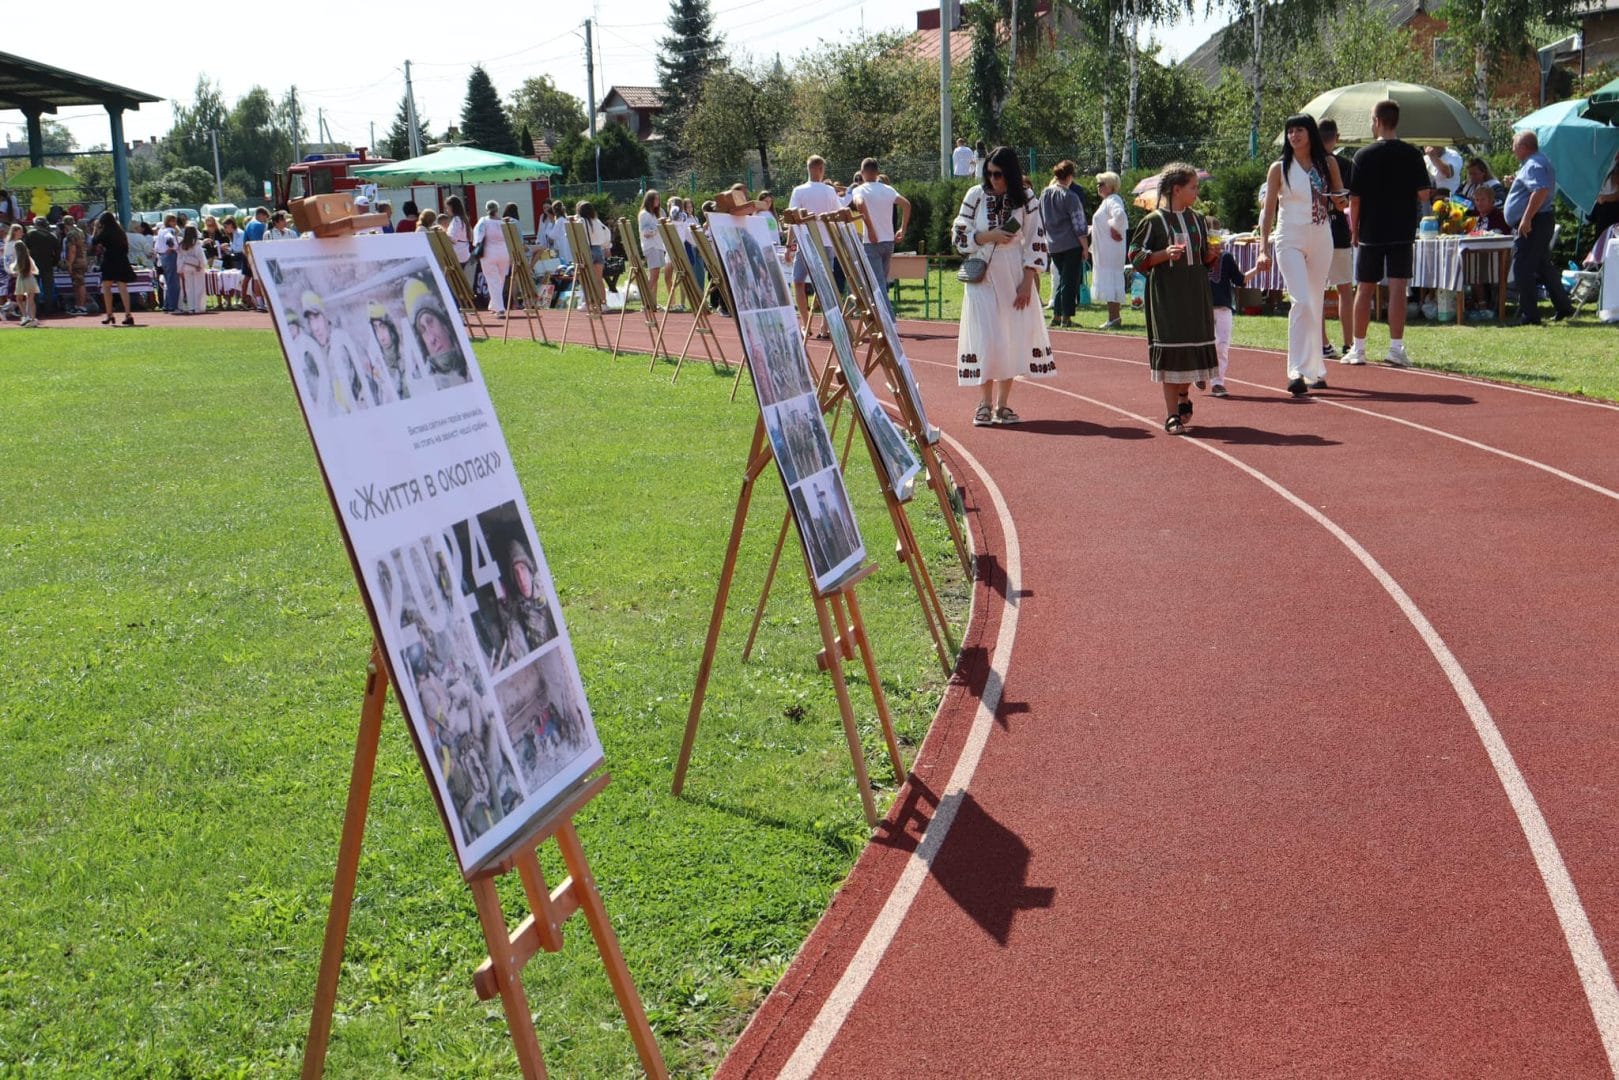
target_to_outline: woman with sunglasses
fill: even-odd
[[[1021,419],[1007,404],[1015,377],[1045,377],[1054,373],[1055,366],[1038,290],[1039,278],[1049,265],[1048,243],[1038,197],[1025,183],[1016,151],[1002,145],[989,154],[983,165],[982,182],[967,191],[953,227],[953,246],[969,260],[983,260],[982,275],[965,283],[958,343],[958,384],[981,386],[981,401],[972,420],[976,426],[1015,424]]]
[[[1205,219],[1190,208],[1200,192],[1197,169],[1175,162],[1165,167],[1158,181],[1158,208],[1142,219],[1133,236],[1131,260],[1136,271],[1147,275],[1144,309],[1152,380],[1161,384],[1168,416],[1163,427],[1171,435],[1185,434],[1193,412],[1189,386],[1218,378],[1218,362],[1208,265],[1217,258],[1209,249]]]

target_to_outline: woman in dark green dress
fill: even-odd
[[[1147,275],[1144,311],[1147,325],[1152,379],[1162,384],[1167,413],[1164,430],[1171,434],[1184,434],[1193,412],[1188,389],[1215,377],[1218,368],[1208,267],[1212,260],[1203,218],[1189,207],[1198,198],[1199,184],[1196,168],[1177,162],[1165,167],[1159,178],[1159,207],[1143,219],[1132,236],[1131,263],[1136,271]]]

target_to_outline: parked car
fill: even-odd
[[[248,212],[243,208],[231,203],[217,203],[215,204],[204,204],[200,210],[204,217],[213,216],[222,221],[227,217],[241,218]]]
[[[201,216],[198,210],[190,208],[171,208],[163,211],[162,213],[165,217],[170,214],[178,215],[182,214],[186,215],[189,223],[200,225],[201,221]]]

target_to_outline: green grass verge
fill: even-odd
[[[0,750],[9,771],[0,799],[0,1071],[83,1076],[285,1076],[295,1072],[304,1038],[347,785],[369,633],[274,338],[262,332],[145,329],[140,332],[8,334],[0,366],[7,397],[7,468],[0,475]],[[557,581],[614,781],[578,824],[667,1060],[680,1076],[710,1072],[823,910],[866,838],[829,680],[815,669],[816,623],[790,551],[752,664],[737,658],[785,501],[767,476],[755,505],[685,799],[667,790],[757,407],[700,363],[670,387],[668,366],[649,376],[645,358],[487,343],[480,354]],[[469,977],[483,954],[477,920],[398,713],[389,706],[328,1066],[331,1076],[515,1076],[501,1008],[475,1000]],[[888,696],[908,755],[922,739],[944,686],[868,466],[853,462],[850,486],[866,541],[883,566],[861,591]],[[572,922],[564,952],[535,958],[526,982],[554,1076],[633,1076],[635,1055],[582,920]],[[918,498],[916,525],[959,628],[968,596],[942,520]],[[874,778],[885,778],[869,695],[857,678],[854,692]]]
[[[1405,336],[1408,352],[1419,367],[1515,382],[1551,390],[1619,401],[1619,327],[1599,323],[1590,309],[1570,324],[1514,328],[1489,324],[1435,324],[1419,320],[1408,326]],[[940,317],[939,295],[943,297],[943,319],[958,321],[963,286],[952,274],[933,275],[934,301],[924,316],[920,284],[907,283],[902,291],[900,315],[911,318]],[[1287,337],[1286,316],[1238,316],[1234,322],[1233,340],[1239,346],[1285,349]],[[1084,307],[1075,319],[1083,327],[1094,328],[1106,320],[1105,306]],[[1146,334],[1141,312],[1124,308],[1122,333]],[[1387,329],[1379,324],[1369,333],[1369,348],[1375,351],[1387,345]],[[1329,325],[1330,341],[1339,343],[1340,329],[1335,321]],[[1049,300],[1050,278],[1045,277],[1041,287]]]

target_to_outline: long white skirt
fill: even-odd
[[[1109,235],[1096,236],[1093,230],[1092,256],[1093,260],[1093,280],[1091,290],[1092,303],[1124,303],[1128,301],[1124,273],[1127,241],[1113,241]]]
[[[965,284],[958,344],[958,384],[979,386],[983,381],[1047,375],[1055,371],[1045,319],[1037,283],[1028,304],[1021,310],[1014,309],[1017,289],[1024,275],[1020,245],[1007,245],[997,250],[982,282]]]

